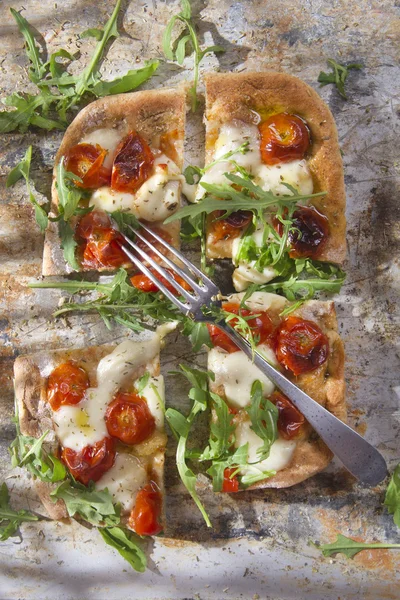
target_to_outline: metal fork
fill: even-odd
[[[183,288],[172,275],[130,238],[120,232],[128,246],[121,244],[122,249],[136,267],[149,278],[172,303],[178,307],[181,312],[198,322],[206,322],[215,324],[226,333],[245,354],[254,361],[255,365],[287,396],[300,411],[329,448],[341,461],[345,467],[349,471],[361,482],[367,485],[376,485],[387,476],[387,465],[381,454],[369,443],[357,433],[310,397],[290,381],[279,371],[269,363],[257,352],[253,353],[250,344],[225,321],[217,321],[212,316],[204,315],[202,307],[219,307],[221,294],[214,282],[203,273],[183,255],[148,227],[140,223],[141,228],[165,248],[165,254],[155,246],[138,230],[130,227],[135,236],[154,254],[161,258],[168,268],[190,285],[192,293]],[[155,274],[139,259],[138,255],[173,287],[185,301],[179,299],[161,283]],[[180,267],[168,257],[166,253],[175,256],[186,269]],[[130,247],[135,251],[136,255],[131,252]]]

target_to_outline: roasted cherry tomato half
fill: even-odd
[[[155,428],[155,421],[144,398],[135,393],[127,393],[119,392],[107,408],[105,418],[108,433],[122,442],[131,445],[137,444],[142,442],[152,434]]]
[[[224,473],[222,492],[230,493],[239,492],[239,482],[236,475],[231,475],[236,471],[236,467],[232,468],[225,468]]]
[[[108,152],[98,144],[94,145],[86,143],[82,143],[76,145],[69,149],[65,155],[65,170],[73,173],[82,179],[82,183],[77,181],[74,183],[78,186],[88,189],[96,189],[104,185],[109,185],[111,178],[111,171],[103,166],[104,160]]]
[[[77,404],[83,399],[86,390],[89,386],[89,379],[85,370],[72,361],[68,361],[57,366],[51,373],[48,379],[47,386],[47,399],[54,412],[64,405],[73,405]]]
[[[225,219],[218,219],[218,217],[222,215],[224,211],[218,211],[213,214],[215,220],[211,221],[210,228],[210,233],[212,234],[214,243],[221,240],[233,239],[237,237],[241,234],[242,230],[246,228],[252,219],[252,212],[250,211],[239,210],[239,211],[234,212]]]
[[[289,230],[288,239],[291,249],[289,253],[291,258],[317,258],[321,253],[326,244],[329,234],[329,230],[328,219],[313,207],[304,207],[297,208],[293,215],[293,227]]]
[[[274,326],[270,317],[266,312],[254,313],[252,311],[244,309],[240,310],[240,308],[237,304],[229,303],[223,303],[222,308],[226,311],[233,314],[239,314],[239,310],[242,316],[247,318],[253,314],[258,315],[253,318],[247,320],[248,325],[253,330],[253,335],[258,336],[258,344],[263,344],[272,341],[274,329]],[[211,340],[213,345],[222,348],[228,352],[232,353],[240,350],[235,343],[216,325],[207,324]],[[234,327],[235,323],[235,319],[231,319],[230,324]]]
[[[260,137],[260,149],[263,162],[268,165],[274,165],[285,162],[289,162],[298,159],[303,159],[310,145],[310,132],[305,122],[298,116],[286,113],[280,113],[270,117],[259,125]]]
[[[131,193],[135,193],[149,177],[153,166],[154,158],[150,148],[145,140],[138,134],[132,130],[121,142],[117,148],[112,169],[111,184],[111,188],[118,191]]]
[[[278,420],[277,424],[280,435],[285,439],[289,440],[299,435],[301,427],[305,424],[305,418],[286,396],[279,391],[275,391],[270,398],[270,401],[278,408]]]
[[[284,321],[279,328],[276,339],[276,356],[281,365],[292,372],[296,376],[316,369],[327,360],[329,353],[329,342],[327,337],[315,323],[295,316],[289,316]]]
[[[63,448],[61,458],[68,469],[75,479],[85,485],[92,481],[97,482],[102,476],[106,472],[113,466],[115,458],[115,442],[111,438],[107,437],[93,445],[89,445],[80,451],[75,451],[69,448]]]
[[[159,291],[158,286],[149,279],[150,278],[143,274],[135,274],[130,280],[133,286],[138,289],[145,292],[155,292]],[[158,274],[154,269],[150,269],[161,283],[172,293],[178,296],[179,292],[163,277]],[[178,275],[169,269],[165,269],[184,289],[188,291],[192,290],[189,284]]]
[[[135,505],[131,513],[128,524],[138,535],[156,535],[162,531],[161,517],[162,509],[162,497],[159,489],[155,482],[151,481],[138,492],[136,499]]]
[[[129,262],[120,245],[123,239],[119,232],[114,229],[108,216],[105,212],[98,210],[93,210],[81,218],[76,228],[75,235],[80,245],[81,257],[81,261],[84,266],[96,268],[100,266],[106,267],[117,268]]]

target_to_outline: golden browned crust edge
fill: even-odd
[[[254,111],[263,108],[276,108],[280,111],[294,113],[305,119],[310,128],[312,136],[312,150],[308,163],[313,176],[314,192],[327,191],[324,197],[312,199],[312,204],[329,219],[330,234],[326,247],[318,260],[341,264],[346,256],[346,246],[345,191],[342,161],[335,122],[331,112],[315,90],[296,77],[288,74],[275,72],[250,72],[237,74],[210,74],[205,76],[206,94],[206,162],[209,163],[212,159],[214,141],[216,140],[221,124],[237,119],[250,123],[255,123]],[[210,258],[232,257],[232,241],[222,241],[207,250]]]
[[[344,366],[345,356],[343,343],[338,334],[336,314],[333,302],[313,301],[305,302],[299,309],[291,313],[306,319],[311,320],[318,324],[329,339],[330,353],[327,363],[316,370],[293,379],[296,384],[304,391],[342,421],[346,421],[347,415],[345,393]],[[290,487],[305,480],[323,470],[331,461],[333,454],[319,437],[312,431],[311,436],[299,440],[295,449],[290,465],[272,477],[255,484],[248,489],[279,488]],[[212,381],[210,381],[210,389],[218,394],[218,389]]]
[[[48,372],[56,365],[68,360],[74,360],[88,367],[89,374],[94,371],[100,359],[115,348],[117,344],[107,344],[79,349],[63,349],[18,357],[14,363],[14,387],[21,433],[32,437],[39,438],[47,430],[51,431],[46,439],[47,448],[54,450],[59,446],[53,431],[53,423],[50,411],[43,400],[46,394],[45,377],[40,373],[47,367]],[[34,488],[50,518],[54,520],[61,520],[69,517],[63,500],[59,500],[55,504],[50,495],[57,485],[37,480],[34,483]],[[163,470],[165,445],[154,454],[154,472],[156,480],[164,498]],[[147,364],[140,367],[134,377],[139,377],[148,369],[155,377],[160,373],[159,354]],[[162,516],[165,521],[165,511]],[[163,438],[166,444],[165,433]]]
[[[140,91],[101,98],[91,103],[81,111],[67,129],[55,159],[55,166],[70,147],[78,143],[84,136],[97,129],[106,127],[115,128],[121,131],[121,138],[133,129],[145,138],[147,142],[156,144],[160,136],[169,131],[177,130],[177,136],[175,144],[179,159],[178,166],[181,170],[183,166],[183,150],[187,99],[186,86],[183,85],[175,89],[164,89]],[[63,275],[74,271],[65,263],[58,233],[57,224],[50,222],[45,235],[42,272],[43,276]],[[168,227],[168,232],[173,239],[174,246],[179,244],[179,222],[175,222]],[[55,167],[53,173],[52,200],[53,210],[58,204],[58,195],[54,184],[55,180]]]

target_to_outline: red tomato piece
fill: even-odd
[[[326,244],[329,234],[329,223],[327,218],[313,207],[301,206],[293,213],[293,229],[289,230],[288,240],[292,248],[289,253],[290,257],[295,258],[300,258],[304,257],[313,258],[317,258],[321,253]]]
[[[244,228],[249,224],[252,218],[252,212],[250,211],[239,210],[233,213],[224,219],[218,219],[225,211],[216,211],[213,215],[216,219],[210,223],[210,233],[212,234],[214,242],[235,238],[239,236]]]
[[[94,145],[86,143],[82,143],[76,145],[69,149],[65,155],[65,169],[73,173],[82,179],[82,183],[76,181],[75,185],[89,189],[96,189],[104,185],[109,185],[111,178],[111,171],[103,166],[104,160],[108,152],[98,144]]]
[[[280,435],[285,439],[290,440],[297,436],[300,432],[301,427],[305,424],[305,418],[301,413],[284,394],[279,391],[275,391],[270,398],[270,401],[278,408],[278,420],[277,424]]]
[[[97,482],[102,476],[106,472],[113,466],[115,458],[115,442],[111,438],[107,437],[93,445],[89,445],[80,451],[75,451],[69,448],[63,448],[61,458],[68,469],[75,479],[85,485],[92,481]]]
[[[111,184],[112,189],[123,192],[135,193],[148,178],[153,167],[154,157],[146,141],[138,134],[132,130],[121,142],[117,148],[112,169]]]
[[[144,274],[135,274],[130,280],[133,286],[138,289],[145,292],[155,292],[159,291],[158,286],[154,283]],[[174,294],[178,296],[179,292],[163,277],[160,276],[154,269],[150,269],[162,284],[170,291]],[[170,269],[165,269],[185,290],[189,291],[192,289],[188,283]]]
[[[310,145],[310,132],[305,122],[298,116],[286,113],[280,113],[270,117],[258,126],[261,135],[260,146],[261,156],[264,163],[268,165],[275,165],[284,162],[289,162],[298,159],[303,159]]]
[[[84,396],[86,390],[89,386],[89,379],[85,370],[72,361],[68,361],[57,366],[51,373],[48,379],[47,386],[47,399],[50,404],[53,411],[57,410],[64,405],[74,405],[79,403]]]
[[[105,212],[98,210],[94,210],[80,218],[75,231],[78,242],[80,242],[80,249],[82,256],[82,265],[94,268],[102,266],[116,268],[121,266],[129,262],[120,245],[123,239],[119,232],[113,229],[110,219]]]
[[[289,316],[282,323],[278,331],[276,341],[276,356],[281,365],[292,372],[296,376],[316,369],[327,360],[329,353],[329,342],[327,337],[315,323],[295,316]]]
[[[155,482],[151,481],[140,490],[137,495],[135,505],[129,518],[128,525],[139,535],[156,535],[162,531],[161,517],[162,509],[162,498],[160,490]]]
[[[133,445],[142,442],[152,434],[155,428],[155,421],[144,398],[135,393],[130,393],[120,392],[115,397],[112,402],[108,405],[105,418],[107,429],[109,434],[126,444]]]
[[[228,335],[224,332],[216,325],[211,324],[207,323],[207,326],[212,343],[214,347],[218,347],[223,349],[229,353],[233,353],[240,350],[234,342],[230,339]]]
[[[222,492],[230,493],[239,492],[239,482],[236,475],[232,475],[236,471],[236,467],[232,468],[225,468],[224,473],[224,478],[223,483]]]

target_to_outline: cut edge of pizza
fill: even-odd
[[[223,332],[213,325],[209,329],[213,348],[208,351],[208,370],[214,374],[215,379],[209,381],[210,390],[226,403],[232,420],[234,440],[230,455],[248,443],[247,462],[243,466],[232,464],[232,469],[225,472],[223,488],[216,491],[236,491],[247,488],[290,487],[314,475],[326,467],[333,457],[332,453],[290,401],[272,383],[233,343]],[[344,365],[344,347],[338,333],[336,315],[333,302],[310,300],[286,316],[281,316],[282,311],[289,309],[294,304],[280,296],[265,292],[254,292],[241,308],[244,293],[230,295],[222,306],[226,311],[243,316],[257,338],[257,351],[301,389],[337,417],[345,422],[347,415],[345,396]],[[269,411],[267,400],[277,407],[277,438],[271,445],[268,456],[260,461],[264,441],[256,432],[261,422],[253,422],[251,407],[253,402],[252,387],[257,379],[261,385],[263,398],[257,412],[264,415]],[[253,476],[256,482],[247,486],[241,484]],[[214,423],[219,420],[214,406],[211,419]],[[277,474],[263,477],[263,473],[271,471]],[[263,420],[261,428],[267,423]]]
[[[329,108],[312,88],[296,77],[278,72],[249,72],[237,74],[210,74],[205,76],[206,96],[206,165],[217,160],[203,175],[201,182],[216,185],[229,183],[224,174],[240,174],[240,169],[245,169],[251,176],[251,181],[265,190],[281,196],[293,194],[285,184],[289,184],[302,196],[325,191],[323,196],[311,198],[308,202],[302,201],[293,216],[293,228],[289,235],[290,256],[294,258],[310,257],[323,262],[342,264],[346,256],[345,188],[342,161],[335,122]],[[232,258],[235,266],[234,283],[236,291],[244,291],[251,283],[262,284],[271,280],[277,274],[270,265],[255,268],[254,252],[269,242],[263,235],[266,228],[259,219],[255,231],[249,230],[251,218],[242,212],[218,221],[213,214],[207,217],[207,254],[209,258]],[[279,224],[270,213],[266,220],[279,233]],[[200,184],[197,194],[197,201],[206,193]],[[244,143],[248,143],[245,153],[235,151]],[[246,254],[244,240],[252,250]],[[226,153],[232,153],[228,159],[220,160]]]
[[[75,271],[111,271],[121,266],[132,267],[118,245],[118,234],[113,227],[108,214],[117,211],[127,212],[154,228],[173,245],[179,247],[179,220],[165,228],[163,221],[181,207],[181,197],[184,137],[187,103],[187,93],[185,84],[175,89],[148,90],[112,96],[96,100],[82,110],[67,129],[55,159],[52,192],[52,216],[58,215],[61,195],[60,185],[57,181],[57,172],[61,159],[66,173],[72,173],[74,177],[67,175],[67,186],[82,193],[77,212],[65,222],[61,216],[60,222],[50,222],[45,237],[42,274],[46,276],[66,274]],[[65,261],[65,245],[70,247],[69,254],[76,263],[74,268]]]
[[[59,350],[18,357],[14,365],[14,383],[20,430],[23,435],[39,438],[48,430],[45,440],[45,450],[60,458],[74,479],[86,486],[93,483],[96,490],[108,489],[115,503],[121,504],[121,523],[142,536],[161,533],[165,526],[163,471],[166,442],[164,427],[164,381],[159,369],[160,336],[154,332],[151,338],[140,341],[126,340],[117,345],[111,344],[68,350]],[[64,501],[60,499],[55,502],[50,495],[59,484],[49,483],[35,479],[35,488],[43,505],[52,519],[59,520],[69,517]]]

